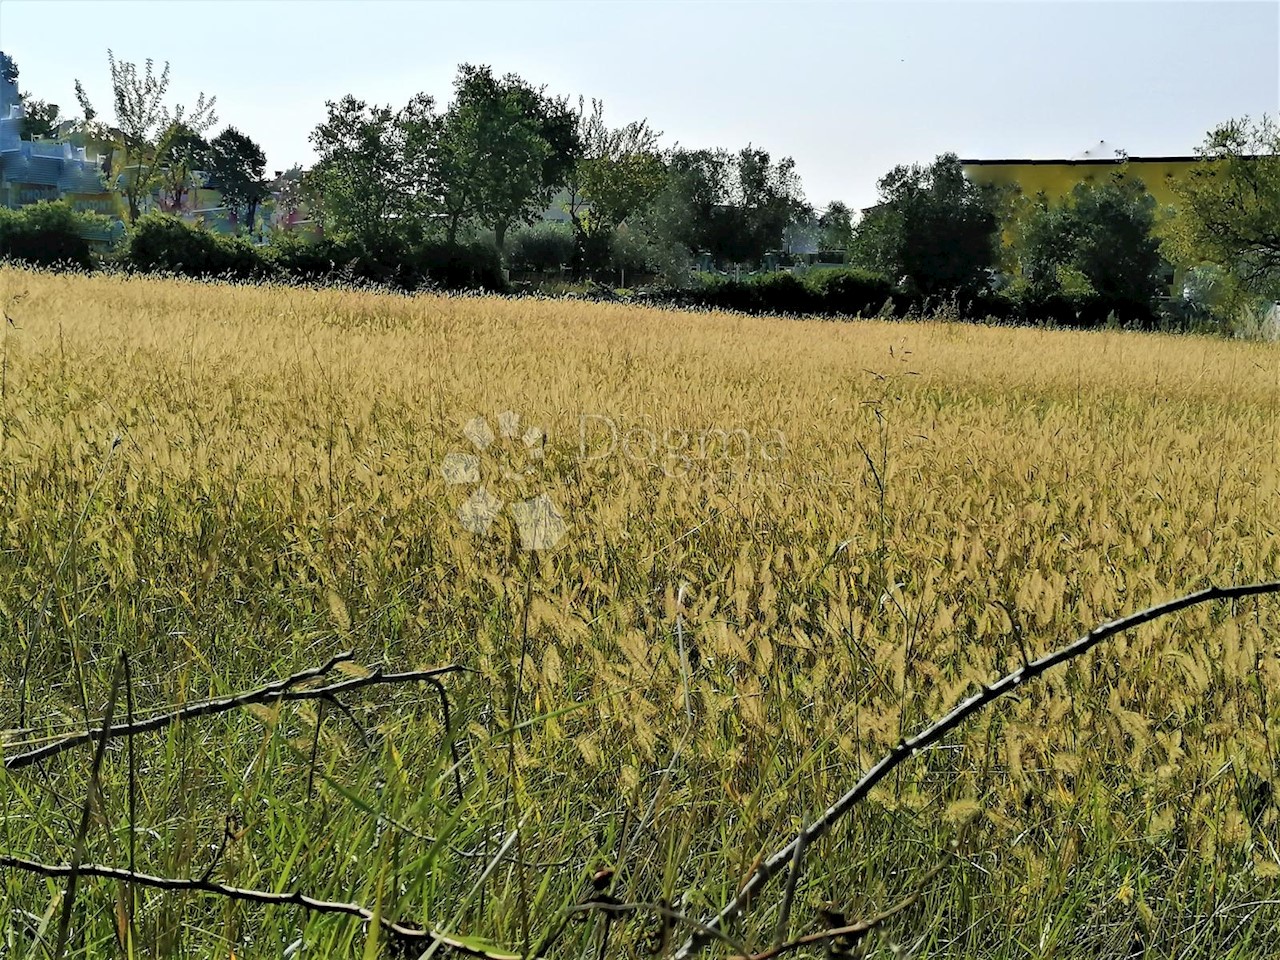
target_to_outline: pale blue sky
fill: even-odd
[[[19,62],[21,87],[74,113],[73,78],[82,79],[101,113],[111,113],[106,48],[125,59],[171,61],[173,100],[191,102],[199,90],[218,96],[219,125],[234,124],[264,145],[271,170],[313,160],[307,134],[324,117],[324,101],[347,94],[399,106],[420,89],[446,103],[457,62],[490,63],[497,72],[514,71],[556,93],[601,97],[614,123],[646,116],[669,145],[741,147],[749,142],[796,160],[809,200],[819,206],[837,198],[861,207],[875,200],[875,180],[896,163],[926,161],[944,150],[985,158],[1072,156],[1102,139],[1135,155],[1191,153],[1212,125],[1235,116],[1277,112],[1280,101],[1280,4],[1273,2],[900,2],[896,3],[722,2],[462,3],[358,0],[79,2],[0,0],[0,46]]]

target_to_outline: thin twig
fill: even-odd
[[[200,878],[202,882],[209,880],[224,855],[228,845],[235,833],[236,818],[234,813],[228,813],[224,818],[224,828],[217,848]]]
[[[807,844],[802,842],[795,844],[790,868],[785,885],[783,898],[776,925],[774,945],[778,946],[784,943],[787,934],[791,911],[798,886],[799,878],[803,870],[803,863]]]
[[[355,728],[359,735],[366,750],[373,751],[374,747],[364,726],[355,715],[353,711],[336,697],[329,696],[322,699],[322,703],[329,703],[345,716]]]
[[[758,954],[739,954],[729,960],[769,960],[812,944],[836,938],[864,936],[916,903],[923,894],[926,887],[947,865],[949,861],[944,859],[934,866],[922,877],[914,891],[892,906],[878,914],[859,922],[825,930],[797,938],[789,942],[779,944]]]
[[[100,799],[100,772],[110,734],[111,725],[123,674],[124,658],[122,654],[114,669],[100,733],[93,756],[89,780],[75,841],[71,862],[67,869],[67,889],[63,900],[53,960],[61,960],[67,945],[70,929],[70,923],[76,897],[77,882],[80,875],[95,798]]]
[[[128,817],[129,825],[128,864],[131,871],[136,870],[137,804],[137,773],[134,736],[130,732],[127,736],[128,788]],[[126,697],[126,720],[131,728],[135,721],[131,663],[127,654],[123,654],[123,661]],[[131,945],[133,937],[134,917],[136,913],[136,892],[132,885],[126,885],[128,897],[128,927],[126,932]]]
[[[279,892],[233,887],[205,879],[189,879],[162,877],[99,864],[82,864],[74,870],[80,876],[113,879],[170,892],[194,892],[270,906],[297,906],[311,912],[349,915],[372,923],[375,919],[375,910],[360,904],[321,900],[296,892]],[[466,938],[446,935],[433,930],[414,929],[380,916],[377,920],[384,929],[405,940],[436,943],[460,953],[491,960],[523,960],[518,954],[486,949]],[[52,878],[72,876],[73,866],[43,863],[15,856],[0,854],[0,869],[12,869]]]
[[[617,915],[641,912],[652,912],[664,918],[688,925],[708,938],[721,941],[736,951],[738,956],[751,956],[745,945],[723,931],[690,917],[662,904],[638,902],[620,903],[596,900],[588,901],[568,907],[565,912],[569,915],[586,912],[600,912]]]
[[[465,795],[461,773],[461,766],[462,762],[452,724],[450,704],[444,684],[434,677],[424,679],[437,690],[440,701],[444,734],[448,744],[453,762],[453,770],[457,800],[460,806],[464,801]]]
[[[308,767],[308,772],[306,790],[306,795],[309,801],[313,795],[315,769],[318,757],[319,746],[324,718],[324,709],[329,698],[321,698],[317,706],[317,716]]]
[[[251,691],[198,702],[127,725],[111,729],[112,738],[157,730],[177,722],[226,712],[257,703],[329,698],[368,686],[426,681],[465,669],[454,664],[430,669],[387,674],[380,668],[362,677],[355,677],[318,687],[294,689],[298,684],[323,675],[331,670],[337,663],[351,659],[350,652],[336,656],[322,666],[309,669]],[[11,771],[23,768],[88,742],[103,732],[100,727],[63,736],[30,751],[6,757],[4,762],[5,770]]]
[[[334,656],[322,665],[304,670],[278,681],[274,681],[254,690],[227,697],[209,699],[187,704],[176,710],[163,713],[124,727],[115,727],[117,735],[128,735],[142,731],[138,727],[158,721],[161,726],[195,716],[203,716],[206,712],[214,713],[240,705],[222,706],[229,701],[248,698],[245,703],[258,702],[259,698],[266,700],[273,699],[297,684],[326,675],[339,663],[353,660],[353,651],[345,651]],[[57,735],[48,742],[58,748],[55,752],[60,752],[92,739],[99,732],[95,729],[90,729],[84,734]],[[29,732],[25,728],[20,732]]]
[[[966,720],[998,699],[1055,667],[1087,652],[1100,643],[1119,633],[1202,603],[1280,593],[1280,580],[1262,583],[1208,588],[1147,608],[1123,618],[1101,624],[1072,643],[1019,668],[959,704],[947,714],[914,736],[903,740],[863,775],[861,779],[813,822],[783,847],[759,863],[737,894],[721,911],[702,923],[706,930],[722,931],[794,857],[797,845],[808,846],[825,835],[886,776],[912,756],[942,739]],[[709,944],[710,939],[704,930],[695,930],[676,951],[675,960],[685,960]]]

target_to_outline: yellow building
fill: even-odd
[[[960,160],[965,176],[973,183],[1001,187],[1015,187],[1024,197],[1033,198],[1043,192],[1051,202],[1061,201],[1078,183],[1101,183],[1118,173],[1141,180],[1163,210],[1177,201],[1172,186],[1175,181],[1187,178],[1201,160],[1195,156],[1138,157],[1086,157],[1079,159],[1003,159],[999,160],[965,159]]]

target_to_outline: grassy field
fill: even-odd
[[[363,904],[390,918],[528,954],[563,925],[550,957],[645,956],[661,928],[654,912],[568,914],[600,867],[615,869],[610,895],[703,918],[727,902],[758,858],[781,846],[897,742],[984,684],[1108,619],[1209,584],[1270,579],[1280,571],[1280,347],[1185,337],[999,329],[942,323],[824,323],[665,312],[612,305],[377,295],[39,275],[2,269],[0,295],[13,322],[0,330],[0,724],[7,757],[105,714],[122,652],[131,682],[115,696],[115,723],[257,686],[354,650],[334,679],[448,664],[449,729],[430,684],[375,684],[333,701],[270,702],[109,741],[84,843],[83,862]],[[1196,608],[1122,636],[1029,685],[900,768],[811,850],[785,926],[779,880],[731,933],[753,951],[823,928],[833,910],[857,921],[919,891],[919,899],[838,956],[941,958],[1274,957],[1280,950],[1280,816],[1273,793],[1280,718],[1276,599]],[[357,919],[81,877],[70,914],[67,957],[416,957],[418,953]],[[94,777],[91,745],[0,775],[0,855],[70,863]],[[68,882],[0,868],[0,956],[18,959],[54,953]]]

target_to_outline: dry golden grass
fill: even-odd
[[[363,701],[377,742],[370,753],[351,724],[328,720],[318,750],[329,776],[311,801],[301,791],[317,716],[294,708],[148,739],[139,865],[171,876],[199,873],[231,807],[252,821],[248,837],[218,869],[231,883],[328,891],[372,903],[380,874],[428,864],[398,888],[394,909],[518,947],[553,925],[597,862],[617,863],[621,896],[676,902],[695,915],[724,902],[756,856],[777,846],[901,737],[985,682],[1115,615],[1212,583],[1268,579],[1280,569],[1280,347],[1205,339],[909,323],[787,321],[576,303],[418,297],[48,276],[4,269],[0,289],[18,326],[5,329],[0,471],[0,725],[16,725],[21,671],[34,637],[29,722],[41,730],[83,721],[76,670],[99,707],[116,651],[132,656],[141,710],[253,685],[353,645],[366,662],[466,664],[479,672],[458,689],[469,800],[453,805],[430,693],[390,708]],[[865,915],[898,897],[945,850],[959,820],[973,820],[962,858],[872,947],[924,956],[1273,956],[1276,908],[1263,904],[1280,869],[1273,782],[1280,696],[1273,600],[1175,617],[1121,638],[1025,691],[914,763],[814,852],[792,926],[810,930],[822,901]],[[298,931],[324,956],[350,949],[359,927],[346,921],[149,898],[129,928],[112,920],[113,890],[92,888],[78,933],[89,957],[132,942],[155,954],[278,956]],[[506,504],[545,493],[562,509],[568,531],[551,550],[526,554],[507,511],[484,536],[464,531],[457,512],[472,487],[444,482],[447,455],[474,451],[463,426],[511,410],[548,433],[545,458],[502,436],[479,457],[485,482]],[[3,850],[64,860],[84,785],[86,762],[66,761],[37,789],[16,773],[4,778]],[[37,919],[57,900],[50,886],[15,878],[0,893],[12,955],[27,956]],[[454,915],[484,863],[457,853],[520,821],[527,869],[502,869]],[[90,858],[121,863],[125,764],[110,757],[111,798]],[[686,447],[600,457],[605,418],[639,439],[688,436]],[[427,835],[452,835],[454,852],[366,825],[376,809]],[[742,932],[767,943],[777,904],[761,904]],[[583,951],[595,928],[577,925],[556,951]],[[724,444],[714,430],[749,434],[750,456]],[[506,735],[516,678],[521,730]],[[639,951],[641,925],[609,950]],[[677,624],[692,665],[682,669]]]

